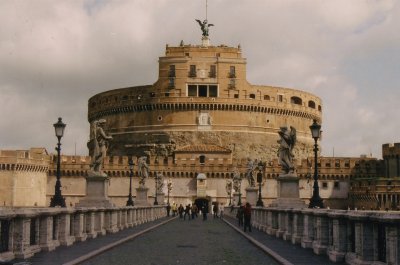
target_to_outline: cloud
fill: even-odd
[[[1,148],[24,149],[34,146],[44,146],[52,153],[56,142],[52,125],[60,115],[67,124],[63,147],[65,153],[73,154],[77,145],[77,154],[87,154],[86,142],[88,137],[87,100],[97,93],[116,88],[155,83],[158,73],[158,57],[163,56],[165,44],[176,45],[183,39],[185,43],[199,44],[201,39],[201,32],[194,19],[205,19],[204,1],[169,0],[129,1],[107,1],[103,0],[61,1],[40,0],[35,2],[25,1],[0,1],[0,16],[3,22],[0,30],[0,112],[6,114],[0,124]],[[254,84],[273,85],[306,90],[319,96],[323,101],[323,130],[322,153],[329,156],[334,146],[336,155],[353,156],[370,152],[379,157],[382,143],[395,141],[400,127],[396,121],[400,113],[396,103],[400,97],[397,73],[400,50],[400,38],[398,34],[400,22],[400,8],[396,1],[385,0],[379,1],[319,1],[259,0],[249,1],[216,0],[208,2],[208,20],[216,26],[210,29],[211,42],[216,45],[223,44],[234,46],[241,44],[244,55],[247,59],[247,73],[249,82]]]

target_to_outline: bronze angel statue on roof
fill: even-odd
[[[294,127],[290,126],[290,131],[286,126],[282,127],[281,127],[279,132],[278,133],[281,139],[277,141],[280,145],[278,151],[279,164],[280,164],[285,174],[294,174],[294,169],[295,171],[293,160],[294,156],[293,151],[293,149],[296,143],[296,130]]]
[[[214,24],[208,24],[208,22],[206,18],[202,23],[200,20],[196,19],[196,20],[199,24],[203,33],[202,36],[204,37],[208,37],[209,35],[209,27],[214,26]]]

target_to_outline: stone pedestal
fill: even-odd
[[[109,180],[108,176],[104,173],[100,172],[89,171],[86,180],[86,197],[78,202],[75,206],[78,207],[103,207],[107,208],[111,207],[115,207],[115,206],[108,197],[108,192]]]
[[[136,189],[136,193],[135,206],[149,206],[153,204],[148,201],[148,190],[150,190],[146,187],[140,187]]]
[[[246,190],[246,203],[250,203],[251,206],[256,206],[256,203],[258,199],[258,188],[254,187],[248,187],[244,190]]]
[[[239,201],[239,197],[241,194],[237,192],[233,193],[233,199],[232,204],[235,206],[237,206]]]
[[[162,205],[167,204],[163,201],[165,201],[165,194],[163,193],[158,193],[157,195],[157,199],[158,205]]]
[[[210,41],[208,37],[204,36],[202,38],[202,46],[204,47],[208,47],[210,45]]]
[[[299,177],[295,174],[281,174],[278,178],[278,198],[269,205],[272,207],[295,208],[308,208],[304,201],[299,198]]]

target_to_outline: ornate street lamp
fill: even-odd
[[[321,135],[321,124],[320,126],[314,118],[313,123],[310,127],[311,132],[315,142],[314,146],[315,164],[314,171],[314,175],[313,194],[311,200],[310,198],[309,208],[324,208],[323,202],[319,194],[318,177],[318,161],[317,163],[318,155],[318,147],[317,142]]]
[[[155,173],[155,198],[154,205],[158,205],[157,197],[158,193],[158,189],[157,185],[158,179],[158,175],[159,174]]]
[[[231,197],[232,199],[232,184],[233,186],[232,180],[228,181],[227,181],[226,185],[226,189],[227,193],[229,196],[229,206],[231,206],[232,202]]]
[[[261,159],[260,162],[258,164],[258,170],[259,172],[257,174],[257,181],[259,185],[259,193],[258,200],[255,206],[264,207],[264,205],[262,199],[261,188],[263,175],[263,171],[264,167],[262,161],[261,163]]]
[[[55,192],[53,197],[51,198],[50,207],[60,206],[61,207],[66,207],[65,200],[62,195],[61,192],[60,171],[60,157],[61,145],[60,141],[63,136],[66,125],[62,122],[62,118],[60,116],[57,123],[53,124],[55,131],[56,136],[58,139],[57,147],[55,148],[57,151],[57,172],[56,177]]]
[[[129,192],[128,199],[126,205],[127,206],[134,206],[134,203],[132,197],[132,184],[133,170],[134,164],[132,158],[130,158],[128,163],[129,165],[130,173],[130,177]]]

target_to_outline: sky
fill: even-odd
[[[123,87],[153,84],[158,78],[158,57],[163,56],[166,44],[177,47],[182,39],[185,44],[201,44],[201,31],[195,19],[203,20],[206,16],[206,0],[75,0],[71,1],[51,0],[0,0],[0,149],[25,150],[34,147],[44,147],[52,154],[57,142],[53,126],[59,116],[67,124],[62,142],[62,154],[88,155],[88,150],[86,146],[89,136],[89,124],[87,120],[87,102],[90,97],[100,92]],[[208,0],[207,19],[216,26],[210,28],[211,45],[223,44],[235,47],[240,44],[247,61],[247,80],[254,85],[268,85],[299,89],[318,95],[323,100],[323,113],[321,149],[324,156],[357,157],[365,153],[381,159],[381,144],[400,142],[400,1],[390,0]]]

